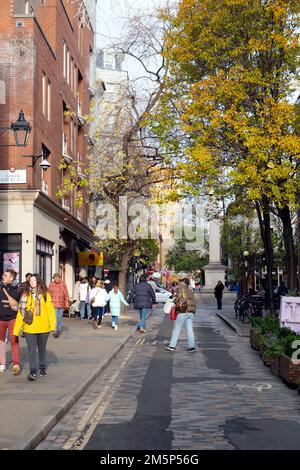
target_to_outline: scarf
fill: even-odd
[[[35,290],[37,289],[30,289],[30,291],[28,294],[27,292],[22,295],[20,301],[20,311],[23,317],[24,317],[25,309],[32,310],[35,315],[39,316],[41,312],[41,294],[40,294]],[[28,299],[30,295],[30,301],[28,306]]]

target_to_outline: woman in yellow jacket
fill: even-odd
[[[30,370],[26,380],[33,381],[37,380],[37,357],[36,353],[38,349],[40,373],[41,376],[46,376],[46,346],[50,330],[55,332],[56,326],[56,318],[54,306],[51,297],[45,284],[38,274],[32,274],[29,280],[30,287],[29,291],[24,291],[21,298],[20,305],[13,332],[14,336],[18,338],[22,328],[25,335],[28,349]],[[25,308],[33,313],[33,320],[31,324],[25,323]]]

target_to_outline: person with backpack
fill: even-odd
[[[187,352],[192,353],[196,353],[195,342],[195,338],[193,328],[193,321],[196,310],[196,302],[194,293],[189,289],[189,279],[184,277],[179,284],[175,299],[176,309],[177,313],[177,317],[174,323],[172,335],[169,345],[166,345],[165,348],[169,351],[175,351],[178,339],[182,328],[185,323],[187,332],[188,346]]]
[[[6,348],[5,344],[7,332],[8,330],[11,347],[13,365],[12,370],[13,375],[18,375],[21,373],[20,364],[20,347],[14,336],[13,331],[17,316],[20,293],[16,279],[16,272],[11,269],[7,269],[2,276],[2,282],[0,286],[0,372],[3,373],[6,369]]]
[[[62,280],[60,273],[55,273],[53,276],[53,282],[49,283],[48,289],[52,299],[54,305],[56,316],[56,331],[53,336],[57,339],[61,334],[61,329],[63,314],[64,310],[68,309],[70,303],[68,290],[66,284]]]

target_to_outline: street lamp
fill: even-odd
[[[27,145],[29,136],[31,129],[30,123],[26,121],[22,109],[17,120],[13,123],[11,123],[10,127],[0,127],[0,131],[3,133],[10,130],[13,131],[15,140],[15,144],[2,144],[1,142],[0,146],[8,147],[11,146],[24,147]]]
[[[25,155],[22,157],[27,158],[31,158],[32,160],[32,164],[28,166],[33,169],[37,161],[41,158],[43,159],[39,165],[42,170],[45,171],[49,168],[51,167],[51,165],[48,161],[47,159],[50,153],[48,149],[44,149],[42,154],[40,155],[35,156],[33,155]]]
[[[15,138],[16,146],[20,147],[24,147],[28,144],[29,135],[31,131],[31,127],[28,121],[27,122],[24,115],[24,111],[23,113],[22,109],[17,120],[13,124],[12,122],[10,128],[13,132]]]
[[[243,255],[245,259],[245,289],[246,293],[248,291],[247,286],[247,279],[248,275],[247,271],[248,265],[248,259],[249,253],[246,249],[243,253]]]

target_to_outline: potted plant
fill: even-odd
[[[293,353],[295,353],[295,349],[294,346],[296,341],[300,341],[300,336],[295,333],[291,331],[283,338],[284,346],[284,353],[280,355],[279,363],[279,367],[280,377],[286,382],[291,385],[296,385],[300,379],[300,360],[295,361],[293,358]]]
[[[278,334],[274,333],[269,333],[263,337],[262,343],[264,346],[262,356],[263,361],[266,366],[271,366],[271,370],[273,374],[279,376],[279,357],[284,353],[285,347],[284,340],[278,337]]]
[[[253,316],[251,319],[250,338],[250,342],[252,349],[257,350],[259,350],[262,335],[261,328],[261,324],[264,320],[262,318]]]

